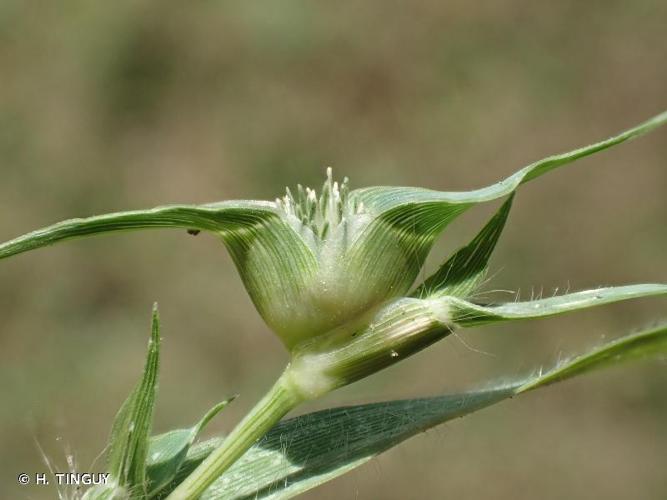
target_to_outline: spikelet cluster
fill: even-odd
[[[296,197],[287,186],[285,196],[276,199],[276,205],[287,218],[296,218],[302,226],[309,228],[318,239],[325,240],[331,231],[348,220],[351,215],[357,215],[364,212],[363,203],[349,196],[349,180],[346,176],[340,184],[333,180],[332,167],[327,169],[327,178],[322,187],[321,193],[318,198],[316,190],[297,184]]]

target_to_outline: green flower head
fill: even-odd
[[[365,322],[369,314],[388,300],[406,294],[417,276],[435,236],[448,223],[448,216],[427,218],[428,206],[417,204],[397,210],[381,205],[372,190],[349,190],[347,177],[340,184],[332,179],[332,170],[327,169],[327,178],[319,194],[313,189],[298,186],[294,195],[289,189],[283,197],[277,199],[264,218],[256,224],[243,230],[233,229],[221,232],[222,238],[234,258],[247,289],[262,317],[290,348],[304,341],[341,327],[354,328]]]

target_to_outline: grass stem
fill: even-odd
[[[262,437],[285,415],[303,400],[287,381],[283,374],[269,391],[231,432],[217,449],[208,456],[166,499],[171,500],[189,500],[197,498],[236,461],[252,446]]]

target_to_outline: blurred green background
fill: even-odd
[[[660,112],[667,103],[666,2],[657,0],[618,1],[366,2],[250,2],[198,1],[30,2],[2,0],[0,14],[0,240],[64,218],[168,203],[275,197],[296,182],[319,187],[327,165],[354,185],[413,185],[450,190],[481,187],[538,158],[606,137]],[[222,245],[211,236],[165,231],[108,236],[68,243],[0,262],[0,498],[55,498],[55,489],[16,486],[17,473],[45,471],[36,441],[60,470],[67,470],[65,456],[73,453],[80,471],[100,471],[90,464],[103,448],[114,413],[140,374],[145,349],[152,301],[159,301],[163,320],[164,356],[155,431],[189,425],[216,401],[238,392],[242,396],[211,425],[210,432],[226,432],[258,398],[285,364],[287,355],[256,314]],[[309,493],[306,498],[667,499],[667,364],[657,361],[618,368],[522,397],[417,437],[345,477]],[[492,264],[493,287],[530,294],[636,282],[666,282],[667,129],[554,173],[522,188]],[[465,331],[390,369],[305,408],[434,394],[466,388],[498,376],[523,374],[576,351],[665,318],[665,301],[655,298],[559,318]],[[471,211],[451,225],[434,252],[425,272],[474,234],[496,206],[491,205]]]

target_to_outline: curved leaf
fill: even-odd
[[[350,194],[376,214],[384,213],[401,207],[414,208],[421,206],[434,211],[446,212],[456,205],[471,205],[500,198],[509,195],[521,185],[559,167],[645,134],[667,123],[667,110],[634,127],[602,141],[564,153],[550,156],[535,162],[521,169],[498,183],[480,189],[463,192],[443,192],[420,188],[400,187],[371,187],[354,190]]]
[[[288,345],[295,341],[290,338],[313,324],[315,315],[310,307],[298,320],[299,324],[295,325],[293,314],[284,304],[299,304],[308,301],[307,286],[315,272],[316,260],[312,251],[296,231],[278,214],[274,203],[259,201],[228,201],[204,205],[173,205],[144,210],[121,212],[64,221],[16,238],[0,245],[0,259],[74,238],[79,238],[103,233],[158,228],[178,228],[198,231],[203,230],[219,234],[230,253],[249,293],[258,310],[269,326],[281,336]]]
[[[188,452],[197,437],[208,423],[214,417],[236,397],[232,397],[219,403],[209,410],[195,426],[187,429],[179,429],[151,437],[149,443],[148,455],[146,463],[146,474],[148,482],[148,497],[152,499],[165,486],[175,479],[178,470],[186,458]]]
[[[251,228],[276,215],[272,202],[240,201],[238,202],[226,202],[203,205],[173,205],[158,207],[152,209],[120,212],[84,218],[70,219],[23,235],[0,245],[0,259],[53,244],[59,241],[89,236],[101,233],[167,227],[221,232],[230,231],[240,231],[244,229]]]
[[[397,296],[406,292],[416,278],[436,237],[451,221],[474,205],[511,195],[521,185],[554,169],[644,134],[667,122],[667,112],[663,112],[643,123],[606,140],[565,153],[544,158],[519,170],[500,182],[480,189],[464,192],[443,192],[421,188],[384,186],[363,188],[350,192],[350,200],[356,206],[363,206],[369,217],[368,223],[356,238],[349,251],[350,275],[361,281],[367,273],[375,275],[389,269],[399,268],[406,270],[403,278],[385,284]],[[373,249],[386,249],[384,254]]]

